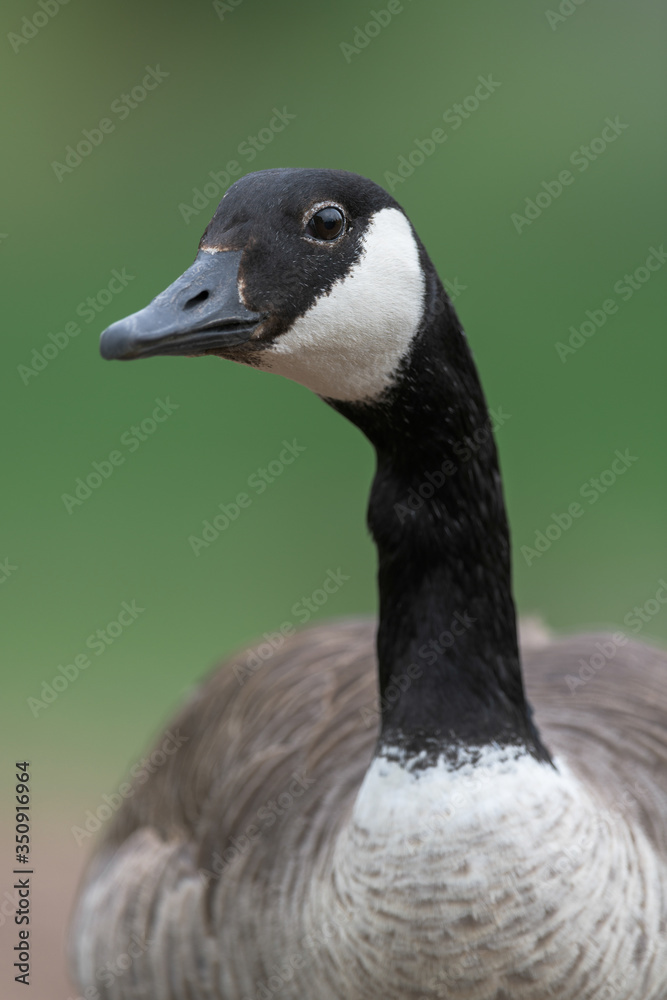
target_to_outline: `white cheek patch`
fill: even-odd
[[[393,382],[400,362],[409,349],[422,317],[425,284],[417,245],[406,217],[397,209],[385,208],[374,215],[364,236],[362,255],[346,276],[336,282],[328,295],[323,296],[262,354],[261,367],[301,383],[319,395],[339,400],[358,401],[375,399]]]

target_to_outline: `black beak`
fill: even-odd
[[[210,354],[246,342],[264,317],[247,309],[240,300],[238,289],[238,272],[242,251],[223,251],[212,253],[200,250],[193,265],[143,309],[109,326],[101,335],[100,350],[103,358],[125,360],[162,355],[192,356]]]

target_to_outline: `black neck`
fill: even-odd
[[[379,555],[380,620],[377,639],[382,720],[381,747],[399,746],[411,755],[426,750],[426,761],[443,752],[455,757],[459,749],[495,743],[525,748],[539,759],[549,759],[536,731],[524,693],[517,641],[515,611],[512,595],[509,534],[495,444],[485,400],[465,335],[430,261],[426,258],[427,304],[424,322],[397,386],[378,405],[332,404],[361,428],[376,448],[377,470],[370,497],[368,521]]]

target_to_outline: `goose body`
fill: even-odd
[[[510,576],[508,534],[495,448],[490,431],[465,462],[455,446],[489,423],[486,407],[464,334],[424,249],[399,205],[372,182],[340,171],[284,170],[249,175],[230,188],[203,236],[195,265],[145,309],[108,329],[101,340],[104,357],[125,359],[160,354],[214,354],[300,380],[360,428],[376,448],[377,470],[369,505],[369,525],[379,553],[380,623],[358,620],[318,626],[292,637],[241,684],[234,658],[209,677],[169,727],[184,737],[181,748],[124,802],[92,859],[71,928],[75,973],[85,996],[171,1000],[334,1000],[546,1000],[666,1000],[667,986],[667,657],[659,650],[623,638],[590,681],[572,686],[580,668],[613,641],[606,635],[587,635],[565,640],[527,635],[519,658]],[[404,498],[426,480],[434,488],[422,505],[407,509]],[[130,956],[122,973],[110,975],[120,956]]]

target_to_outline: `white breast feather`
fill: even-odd
[[[646,941],[660,942],[663,873],[658,869],[655,852],[641,832],[631,830],[620,817],[605,811],[561,761],[555,769],[523,753],[487,746],[454,770],[444,762],[419,772],[383,758],[375,758],[360,789],[347,835],[339,841],[333,866],[336,901],[344,900],[349,917],[342,929],[338,960],[350,975],[340,995],[364,996],[370,982],[386,998],[414,997],[471,1000],[542,1000],[546,982],[559,1000],[645,1000],[665,1000],[661,970],[666,959],[667,945],[635,962]]]
[[[623,814],[610,814],[560,761],[556,770],[525,755],[489,746],[454,771],[443,763],[419,772],[381,758],[372,761],[351,814],[342,818],[344,829],[313,865],[304,864],[331,828],[329,813],[310,817],[295,843],[294,862],[278,864],[269,904],[253,890],[253,853],[246,855],[250,868],[220,880],[213,908],[217,936],[212,936],[192,848],[173,838],[165,842],[149,829],[137,830],[112,859],[103,860],[95,880],[87,887],[76,919],[81,983],[99,988],[100,969],[131,947],[132,935],[149,933],[150,945],[133,961],[132,972],[161,987],[155,994],[180,1000],[264,1000],[275,995],[285,1000],[442,1000],[665,1000],[664,868],[641,831],[627,824]],[[122,979],[103,998],[120,1000]],[[133,920],[121,919],[129,898]]]

